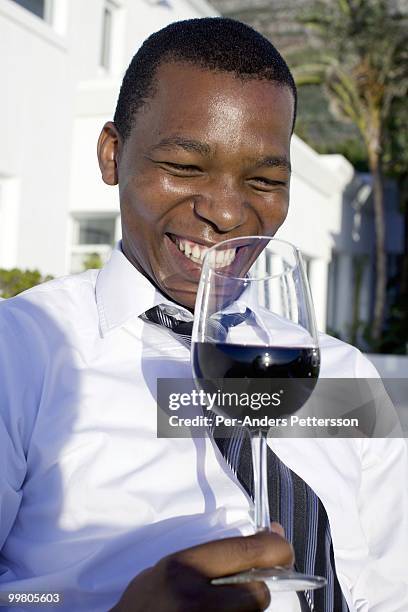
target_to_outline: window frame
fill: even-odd
[[[43,0],[43,10],[44,16],[39,15],[28,7],[24,6],[17,0],[10,0],[22,9],[26,11],[31,15],[52,26],[53,24],[54,8],[54,0]]]
[[[115,245],[121,237],[121,230],[120,215],[119,211],[81,212],[76,212],[71,215],[71,236],[69,248],[68,267],[70,273],[75,273],[79,272],[73,264],[73,258],[76,256],[82,256],[84,259],[87,255],[98,254],[101,258],[104,264],[107,260]],[[100,219],[103,218],[109,218],[114,220],[114,226],[113,245],[104,243],[96,244],[79,244],[80,222],[84,220]]]
[[[122,74],[123,66],[123,57],[124,47],[123,43],[125,35],[126,25],[126,10],[122,0],[105,0],[102,4],[103,9],[100,34],[98,57],[97,65],[101,75],[110,77],[117,74]],[[110,14],[109,32],[106,27],[105,16],[107,12]]]
[[[99,67],[106,72],[110,72],[112,69],[112,38],[114,29],[115,7],[111,2],[105,1],[103,5],[103,11],[101,37],[99,55]]]
[[[66,38],[69,14],[69,0],[50,0],[47,16],[49,22],[19,4],[14,0],[0,0],[0,16],[5,18],[25,29],[26,29],[36,36],[57,48],[65,52],[67,49],[67,40]]]

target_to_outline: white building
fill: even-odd
[[[0,268],[37,268],[44,274],[59,275],[82,270],[85,256],[97,252],[104,258],[120,234],[118,192],[102,183],[96,157],[96,141],[103,123],[112,118],[123,73],[140,44],[152,32],[173,21],[217,14],[206,0],[36,0],[0,0],[0,57],[3,91],[0,101],[3,135],[0,151]],[[320,329],[325,329],[327,321],[332,328],[346,330],[354,300],[352,280],[356,254],[372,252],[365,222],[359,243],[352,242],[353,209],[368,195],[358,190],[352,167],[342,156],[320,156],[295,136],[292,151],[294,169],[289,217],[279,235],[297,244],[306,255]],[[363,297],[357,307],[361,317],[368,318],[370,303],[370,266],[366,266],[362,279]],[[329,291],[329,267],[333,272]]]
[[[38,268],[42,272],[57,275],[80,269],[79,254],[103,250],[103,243],[110,244],[119,233],[117,194],[101,185],[95,152],[96,138],[105,120],[112,117],[123,73],[135,51],[150,33],[172,21],[214,14],[214,10],[203,0],[5,0],[0,0],[0,62],[4,86],[0,102],[1,113],[5,120],[5,145],[0,155],[0,267]],[[97,248],[88,246],[89,240],[97,242]]]

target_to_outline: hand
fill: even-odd
[[[210,542],[183,550],[165,557],[154,566],[145,570],[131,581],[119,602],[110,612],[206,612],[210,611],[231,612],[248,612],[265,610],[270,602],[270,593],[264,582],[254,582],[237,585],[211,586],[211,579],[258,567],[289,566],[294,562],[293,548],[283,537],[283,528],[275,522],[272,526],[273,533],[259,533],[252,536],[231,538]]]

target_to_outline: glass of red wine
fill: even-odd
[[[309,285],[301,252],[290,243],[266,236],[247,236],[221,242],[209,249],[204,256],[195,309],[192,337],[192,359],[193,373],[197,387],[204,391],[226,389],[230,399],[237,390],[237,401],[222,401],[220,393],[212,410],[214,415],[233,423],[232,436],[244,426],[250,434],[254,477],[255,531],[271,530],[267,486],[267,436],[269,428],[263,417],[282,417],[297,412],[310,397],[319,376],[320,356],[314,311]],[[324,586],[327,582],[323,577],[300,574],[290,568],[274,567],[251,570],[213,580],[213,584],[228,584],[258,580],[266,582],[271,590],[308,590]],[[244,388],[246,399],[253,396],[259,384],[273,385],[278,381],[287,381],[288,385],[285,402],[272,402],[253,408],[251,402],[239,402]]]

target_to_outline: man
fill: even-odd
[[[248,27],[225,19],[204,19],[174,24],[149,38],[132,61],[124,79],[114,119],[104,126],[97,147],[103,180],[110,185],[119,184],[123,237],[104,269],[47,283],[0,305],[0,356],[1,456],[0,504],[1,591],[62,593],[64,600],[59,609],[128,611],[261,610],[268,607],[271,595],[263,583],[229,586],[213,586],[210,579],[250,568],[292,564],[294,555],[280,525],[274,524],[274,533],[250,536],[252,500],[213,440],[157,439],[155,389],[158,376],[184,378],[191,375],[188,349],[169,330],[140,318],[155,305],[193,310],[197,286],[197,275],[204,250],[223,239],[252,234],[274,235],[285,219],[288,207],[290,170],[289,148],[296,110],[296,89],[287,66],[272,45]],[[271,598],[278,610],[357,611],[396,612],[408,609],[404,539],[407,535],[404,491],[394,490],[406,477],[405,449],[400,441],[289,440],[273,443],[275,454],[315,490],[325,505],[330,520],[338,580],[332,565],[328,593],[315,608],[312,597]],[[367,376],[376,375],[357,350],[322,335],[322,375]],[[332,600],[335,582],[344,593]],[[322,549],[330,561],[331,540]]]

